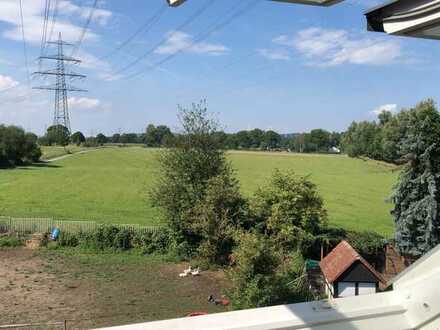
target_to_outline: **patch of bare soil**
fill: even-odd
[[[40,253],[21,248],[0,251],[0,325],[47,322],[62,322],[67,319],[67,329],[82,329],[149,321],[170,318],[182,317],[194,311],[215,312],[226,311],[225,307],[215,306],[207,302],[207,297],[212,293],[218,298],[225,284],[223,272],[203,272],[202,276],[181,279],[177,276],[187,265],[151,261],[148,257],[116,256],[89,255],[80,257],[64,255],[56,252]],[[52,327],[42,325],[41,329],[47,329]]]

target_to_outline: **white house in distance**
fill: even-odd
[[[325,291],[329,299],[336,298],[378,293],[380,283],[385,285],[386,283],[382,276],[346,241],[342,241],[319,263],[325,280]]]

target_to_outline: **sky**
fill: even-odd
[[[330,8],[288,4],[263,0],[189,0],[179,8],[168,8],[163,0],[98,0],[96,9],[92,10],[94,0],[52,0],[46,32],[47,40],[56,40],[61,32],[63,40],[75,46],[65,48],[67,55],[72,54],[83,61],[78,65],[67,66],[67,70],[87,75],[86,79],[73,81],[69,84],[89,91],[68,93],[72,131],[80,130],[87,135],[110,134],[121,132],[143,132],[148,124],[166,124],[174,130],[180,129],[177,114],[178,105],[187,107],[205,98],[210,110],[228,132],[254,128],[272,129],[282,133],[303,132],[315,128],[341,132],[354,120],[373,120],[383,109],[395,112],[427,98],[440,99],[438,84],[440,45],[437,41],[390,36],[367,31],[363,12],[379,3],[375,0],[349,0]],[[56,54],[53,45],[41,46],[45,0],[23,0],[23,27],[20,18],[19,0],[0,0],[0,123],[18,125],[41,135],[51,123],[53,115],[54,92],[31,89],[31,87],[54,84],[53,78],[43,78],[31,74],[39,69],[48,70],[54,67],[53,60],[37,61],[41,54]],[[22,39],[24,31],[26,51]],[[82,35],[84,40],[76,47]]]

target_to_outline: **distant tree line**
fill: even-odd
[[[215,132],[214,136],[218,144],[222,149],[237,150],[283,150],[295,152],[314,153],[323,153],[334,152],[340,148],[341,141],[343,134],[338,132],[331,132],[321,129],[315,129],[308,133],[288,134],[280,134],[272,130],[265,131],[260,129],[255,129],[251,130],[243,130],[236,133],[226,133],[222,131]],[[107,143],[118,144],[142,144],[148,147],[156,147],[156,148],[173,146],[180,136],[180,133],[173,133],[169,127],[165,125],[157,125],[149,124],[146,129],[146,132],[141,134],[135,133],[114,134],[111,136],[106,136],[101,133],[94,137],[90,137],[86,138],[83,133],[79,132],[74,133],[70,138],[70,142],[78,145],[82,144],[86,146],[102,145]],[[48,138],[40,138],[40,144],[46,145],[59,144]]]
[[[0,125],[0,167],[9,167],[38,161],[42,154],[37,142],[38,137],[34,133],[25,132],[21,127]]]
[[[349,127],[342,140],[342,149],[351,157],[367,157],[373,159],[399,164],[407,162],[402,151],[403,141],[406,140],[411,129],[410,123],[411,119],[418,110],[418,107],[411,109],[404,109],[395,114],[387,111],[380,113],[376,121],[371,121],[353,122]],[[433,100],[428,100],[427,103],[431,105],[436,112]]]

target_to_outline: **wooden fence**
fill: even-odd
[[[61,220],[50,218],[20,218],[0,216],[0,232],[13,232],[23,234],[41,233],[50,232],[54,227],[58,227],[61,231],[70,233],[85,232],[89,232],[94,230],[99,226],[104,224],[93,221],[83,221]],[[143,226],[135,224],[110,224],[114,226],[138,232],[153,232],[159,230],[160,227]]]

